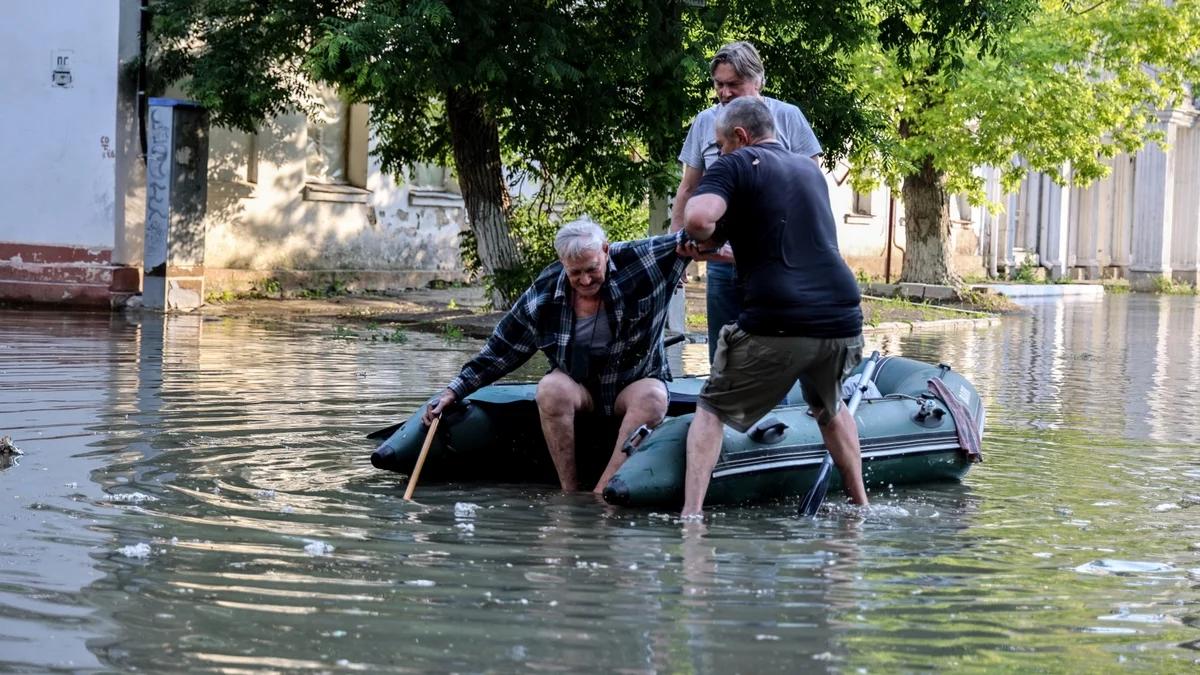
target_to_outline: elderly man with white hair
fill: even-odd
[[[685,237],[680,233],[610,244],[601,227],[587,218],[564,224],[556,234],[555,247],[560,259],[545,269],[497,325],[484,347],[428,406],[423,418],[427,425],[448,406],[516,369],[540,349],[547,356],[551,369],[538,383],[536,397],[543,433],[563,491],[577,491],[575,417],[582,412],[596,412],[621,418],[616,447],[594,490],[599,493],[626,458],[620,444],[640,425],[656,426],[665,416],[670,398],[665,382],[671,377],[661,340],[670,293],[683,276],[690,258],[679,255]]]

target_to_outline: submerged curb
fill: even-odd
[[[898,332],[915,332],[919,330],[948,330],[971,329],[994,326],[1001,323],[1001,317],[983,317],[979,318],[945,319],[911,322],[885,322],[872,326],[863,325],[863,333]]]
[[[202,306],[197,312],[209,319],[237,316],[261,320],[298,321],[312,323],[384,324],[397,328],[425,333],[443,333],[453,329],[460,337],[486,339],[493,331],[504,313],[485,310],[481,290],[469,288],[412,291],[394,296],[339,296],[324,298],[286,299],[246,299]],[[909,333],[926,330],[940,331],[969,329],[999,325],[1002,317],[963,310],[954,310],[971,316],[956,318],[886,322],[863,326],[864,333]],[[693,326],[687,333],[691,342],[703,342],[704,330]]]

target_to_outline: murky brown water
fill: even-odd
[[[1093,672],[1114,667],[1194,673],[1200,659],[1200,310],[1195,298],[1115,297],[1102,301],[1047,302],[994,328],[869,339],[868,348],[951,364],[972,379],[989,404],[984,463],[963,482],[876,496],[878,506],[860,518],[839,510],[814,522],[796,519],[790,507],[726,509],[703,527],[684,528],[669,514],[608,508],[589,498],[531,489],[422,486],[415,505],[401,501],[403,483],[370,467],[365,433],[400,418],[447,381],[479,344],[412,333],[402,345],[313,325],[262,323],[0,312],[0,431],[28,453],[0,476],[0,670],[329,671],[887,672],[936,670]],[[704,345],[692,345],[681,359],[687,369],[703,368]]]

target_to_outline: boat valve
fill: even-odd
[[[622,447],[622,451],[628,456],[634,453],[642,441],[651,433],[651,429],[647,425],[643,424],[635,429],[626,440]]]
[[[923,426],[930,427],[940,426],[942,422],[945,412],[930,399],[924,399],[920,401],[918,409],[914,417],[914,421]]]

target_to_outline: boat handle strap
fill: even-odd
[[[651,429],[647,425],[643,424],[636,428],[625,441],[622,447],[622,451],[628,456],[633,454],[644,438],[645,438],[651,433]]]

